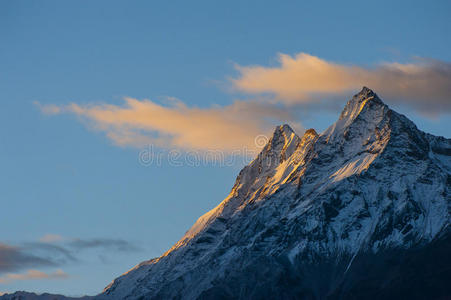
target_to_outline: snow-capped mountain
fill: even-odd
[[[451,203],[451,140],[422,132],[406,117],[392,110],[370,89],[364,88],[348,102],[338,120],[323,133],[319,135],[312,129],[307,130],[301,138],[287,125],[277,127],[272,137],[256,158],[240,172],[230,193],[218,206],[201,217],[197,221],[175,245],[160,257],[143,262],[112,282],[96,299],[380,299],[446,299],[451,296],[451,253],[450,211]]]
[[[364,88],[348,102],[338,120],[319,136],[312,128],[300,137],[287,125],[277,127],[272,137],[258,156],[240,172],[229,196],[215,208],[198,219],[181,240],[159,258],[143,262],[111,283],[98,298],[105,299],[317,299],[364,299],[382,297],[406,299],[426,297],[430,299],[451,294],[451,245],[450,230],[451,140],[422,132],[406,117],[392,110],[370,89]]]

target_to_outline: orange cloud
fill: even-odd
[[[49,115],[55,115],[61,113],[61,109],[59,106],[53,105],[43,105],[38,102],[39,101],[34,101],[33,104],[37,106],[38,106],[42,113]]]
[[[231,80],[236,90],[254,94],[269,93],[275,95],[279,101],[291,104],[313,101],[313,94],[332,94],[341,93],[367,86],[375,90],[388,100],[412,104],[416,107],[425,108],[438,111],[451,110],[451,63],[433,60],[419,59],[410,64],[390,63],[381,64],[374,68],[368,68],[357,66],[333,63],[305,53],[300,53],[293,57],[283,54],[279,54],[279,66],[275,67],[251,66],[236,66],[240,74],[238,78]]]
[[[261,103],[237,101],[227,106],[215,106],[208,108],[189,107],[179,100],[170,97],[169,105],[162,105],[150,100],[139,100],[132,98],[126,98],[123,106],[109,104],[91,105],[81,105],[73,103],[64,107],[58,107],[60,112],[72,113],[88,121],[93,128],[106,132],[107,136],[119,145],[140,146],[150,144],[166,148],[173,147],[184,149],[209,150],[223,150],[229,152],[247,147],[251,149],[257,148],[254,141],[256,136],[267,133],[274,127],[274,120],[278,123],[293,119],[289,111]],[[47,110],[46,106],[39,105],[43,112]],[[299,128],[300,124],[293,124]]]
[[[33,269],[29,269],[26,273],[8,273],[0,277],[0,283],[4,283],[3,284],[19,280],[31,280],[54,279],[63,279],[68,278],[68,275],[63,271],[59,269],[52,273],[48,273],[42,272],[38,270]]]

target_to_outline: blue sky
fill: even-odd
[[[227,195],[243,162],[238,159],[232,166],[220,167],[209,164],[193,167],[185,164],[177,168],[164,159],[161,165],[144,166],[139,160],[145,145],[125,140],[131,133],[156,143],[156,151],[176,150],[186,154],[188,148],[206,150],[213,133],[198,128],[212,127],[211,131],[228,129],[228,122],[247,128],[240,137],[243,141],[259,132],[266,135],[270,127],[279,122],[287,122],[300,129],[313,127],[321,132],[338,117],[340,107],[358,90],[361,76],[378,83],[385,75],[411,72],[411,65],[430,80],[430,97],[414,97],[425,90],[415,86],[410,92],[369,86],[382,96],[384,101],[413,120],[419,128],[431,133],[448,137],[451,124],[449,100],[451,45],[451,6],[449,1],[379,1],[311,2],[229,1],[220,3],[213,1],[91,1],[0,1],[0,84],[2,108],[0,112],[0,200],[4,208],[0,220],[0,251],[9,251],[18,257],[32,257],[35,264],[12,265],[8,270],[0,269],[0,292],[20,290],[54,292],[74,295],[98,293],[114,278],[141,261],[160,255],[182,236],[198,217],[216,205]],[[306,88],[288,93],[285,86],[272,85],[272,68],[282,72],[303,72],[306,62],[326,63],[334,71],[350,75],[348,90]],[[138,104],[155,107],[174,119],[174,128],[164,123],[118,123],[119,114],[108,124],[92,111],[94,107],[99,113],[124,112],[124,97],[131,97]],[[49,244],[72,253],[72,259],[61,252],[58,262],[53,261],[54,253],[42,248]],[[260,75],[270,81],[265,87],[245,85]],[[286,68],[278,56],[285,53],[296,65],[295,69]],[[228,144],[219,144],[228,151],[238,145],[224,139]],[[25,276],[30,269],[47,274],[40,276]],[[6,274],[22,274],[23,280],[8,279]],[[330,83],[329,78],[319,77],[321,87]],[[351,65],[360,68],[356,75],[346,68]],[[202,138],[195,140],[186,131],[198,133]],[[237,113],[230,119],[230,111]]]

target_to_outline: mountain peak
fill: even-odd
[[[361,91],[357,94],[360,95],[362,95],[366,97],[374,96],[378,96],[374,93],[374,91],[369,88],[365,86],[363,86]]]
[[[272,151],[277,150],[275,149],[281,150],[289,145],[294,144],[299,140],[299,138],[292,128],[287,124],[283,124],[276,127],[273,134],[272,138],[269,141],[267,145]]]
[[[382,109],[386,106],[374,91],[364,86],[361,91],[353,96],[347,103],[340,116],[339,120],[346,120],[346,123],[350,123],[359,116],[362,112],[378,110]]]
[[[305,135],[319,136],[318,135],[318,133],[314,130],[316,129],[311,128],[309,129],[307,129],[304,134]]]
[[[352,135],[350,131],[355,131],[357,135],[361,136],[360,132],[366,131],[366,134],[371,134],[390,109],[381,100],[374,91],[364,86],[360,92],[356,94],[348,101],[340,115],[339,119],[333,124],[322,134],[323,138],[329,142],[340,138],[344,135],[347,140]]]
[[[375,103],[383,105],[385,104],[382,101],[374,91],[365,86],[364,86],[361,91],[353,96],[347,103],[344,109],[345,110],[349,109],[351,107],[362,106],[361,108],[367,103]]]
[[[287,124],[282,124],[284,125],[280,125],[276,127],[275,131],[283,132],[287,134],[295,133],[294,132],[294,130]]]

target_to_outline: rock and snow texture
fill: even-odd
[[[421,251],[434,243],[442,243],[437,247],[449,247],[451,156],[451,140],[422,132],[406,117],[397,113],[384,104],[372,90],[365,88],[348,101],[338,121],[319,136],[312,128],[299,138],[287,124],[277,127],[272,138],[257,157],[241,171],[229,196],[215,208],[200,218],[178,243],[160,257],[144,262],[112,282],[99,297],[109,299],[211,299],[225,298],[244,299],[278,298],[295,299],[351,298],[355,295],[365,296],[384,295],[383,286],[388,286],[406,274],[399,272],[405,267],[398,256],[402,255],[408,263],[411,253],[420,253],[419,261],[429,256]],[[385,296],[398,292],[396,284],[386,291]],[[371,276],[364,284],[359,281],[365,271]],[[387,267],[379,269],[371,264],[376,262]],[[449,276],[449,259],[448,265],[442,276]],[[369,283],[367,295],[361,288]],[[387,279],[386,269],[395,278]],[[391,266],[398,266],[394,272]],[[378,276],[387,280],[382,282]]]
[[[97,298],[102,299],[306,299],[437,298],[450,294],[451,266],[451,236],[449,231],[451,198],[451,140],[422,132],[408,119],[387,107],[372,90],[364,88],[348,102],[338,120],[323,133],[319,135],[311,128],[301,138],[287,125],[277,127],[273,136],[257,157],[240,172],[229,196],[215,208],[201,217],[178,243],[160,257],[142,263],[112,282]]]
[[[256,159],[241,171],[229,196],[214,209],[201,217],[177,244],[159,258],[144,262],[111,283],[100,297],[119,299],[147,299],[270,298],[341,298],[359,294],[358,273],[368,261],[387,263],[383,258],[410,257],[409,249],[427,249],[428,245],[441,242],[440,247],[446,246],[450,221],[451,140],[423,133],[408,119],[387,107],[372,90],[364,88],[348,102],[338,120],[321,135],[310,129],[301,138],[287,125],[277,127],[273,136]],[[383,268],[364,284],[376,279],[375,288],[384,285],[377,280],[377,275],[386,276]],[[397,270],[404,269],[401,262]]]

